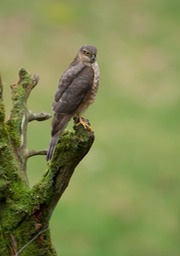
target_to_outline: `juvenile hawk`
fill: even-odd
[[[81,118],[81,114],[94,102],[96,94],[98,89],[99,81],[99,68],[96,59],[97,50],[96,47],[90,45],[86,45],[81,47],[73,61],[67,69],[60,78],[58,88],[56,92],[52,108],[54,112],[54,116],[52,122],[52,127],[51,134],[52,138],[50,144],[46,157],[47,161],[51,160],[57,143],[59,139],[59,137],[62,133],[70,120],[73,117],[79,120],[79,123],[83,124],[86,128],[87,124],[83,123],[83,119]]]

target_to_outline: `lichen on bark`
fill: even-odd
[[[94,133],[80,125],[74,127],[74,132],[65,131],[56,147],[52,161],[48,162],[47,169],[40,181],[31,188],[29,185],[26,169],[26,165],[28,158],[37,155],[46,155],[46,150],[37,151],[28,149],[26,140],[28,123],[32,121],[44,121],[50,118],[50,114],[44,112],[40,113],[32,113],[27,106],[27,100],[33,88],[37,85],[39,80],[38,76],[31,76],[26,70],[20,69],[18,82],[11,86],[12,98],[12,108],[10,116],[7,121],[5,118],[5,109],[3,99],[3,84],[0,78],[0,255],[6,256],[10,255],[35,256],[33,255],[53,256],[57,255],[52,245],[49,227],[49,221],[52,213],[67,186],[76,167],[92,146],[94,139]]]

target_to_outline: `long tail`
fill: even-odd
[[[47,161],[51,160],[52,157],[57,143],[59,139],[59,133],[56,133],[52,138],[47,152],[46,159]]]
[[[71,117],[70,116],[66,116],[60,115],[55,114],[52,121],[52,130],[51,134],[52,136],[50,144],[47,152],[46,159],[47,161],[51,160],[52,157],[56,146],[58,142],[60,136],[66,127],[68,123],[69,122]]]

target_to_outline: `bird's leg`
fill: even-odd
[[[76,116],[73,118],[76,126],[83,125],[84,128],[89,130],[92,131],[92,129],[90,125],[89,120],[79,116]]]

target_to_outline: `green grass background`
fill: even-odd
[[[66,0],[62,1],[48,0],[44,1],[0,0],[0,68],[5,84],[5,96],[7,116],[11,107],[10,92],[9,85],[17,80],[17,72],[21,67],[40,75],[40,82],[37,88],[33,91],[29,100],[29,108],[35,111],[51,111],[51,105],[60,75],[69,64],[81,45],[86,44],[95,44],[98,49],[98,60],[101,71],[101,83],[96,102],[85,114],[90,120],[96,135],[96,140],[90,152],[77,168],[68,188],[53,214],[51,222],[51,230],[53,243],[59,255],[72,256],[180,256],[180,248],[180,137],[179,133],[180,125],[179,109],[180,105],[180,49],[179,16],[180,4],[179,0],[117,0],[105,1],[101,0],[81,1]],[[29,148],[38,149],[47,148],[50,138],[50,121],[40,123],[31,123],[29,127],[28,144]],[[28,173],[32,185],[38,181],[46,168],[44,157],[35,157],[28,162]]]

